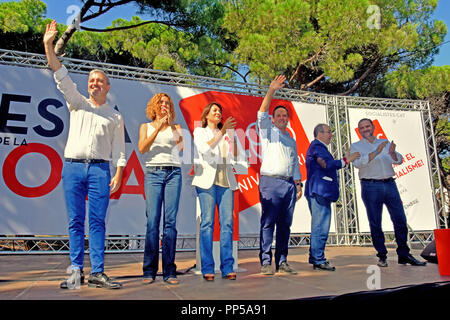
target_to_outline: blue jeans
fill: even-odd
[[[367,181],[361,180],[362,194],[362,199],[365,205],[370,226],[372,241],[379,258],[386,258],[387,254],[387,250],[385,246],[385,238],[382,229],[382,217],[383,203],[387,208],[392,222],[393,222],[395,238],[397,243],[397,255],[404,256],[408,255],[410,250],[407,243],[408,231],[406,218],[403,206],[395,181],[386,182],[378,181]]]
[[[86,195],[88,198],[89,238],[89,251],[92,268],[91,273],[104,272],[105,225],[106,214],[109,202],[110,190],[109,186],[110,180],[110,172],[109,163],[88,164],[65,161],[62,173],[62,179],[66,205],[68,213],[69,231],[70,256],[72,267],[77,267],[83,271],[85,231],[86,201]]]
[[[234,259],[232,254],[233,244],[233,218],[234,196],[233,190],[213,184],[211,188],[207,189],[196,187],[196,190],[199,200],[201,212],[200,233],[200,244],[201,270],[203,275],[215,273],[215,267],[213,255],[213,237],[215,212],[216,204],[219,212],[220,234],[220,269],[224,277],[233,271]]]
[[[147,221],[143,265],[143,274],[144,278],[151,278],[155,279],[158,269],[159,257],[159,248],[160,222],[162,207],[164,212],[163,225],[162,254],[162,259],[163,279],[176,278],[176,269],[175,258],[177,234],[176,221],[182,183],[181,168],[176,168],[169,170],[165,169],[161,170],[150,167],[146,167],[145,184],[146,210]]]
[[[260,200],[262,208],[260,230],[260,251],[259,256],[261,265],[271,264],[272,260],[272,246],[274,230],[276,225],[276,238],[275,261],[277,269],[282,262],[287,261],[289,239],[290,237],[290,228],[292,224],[293,216],[296,200],[296,188],[293,180],[289,181],[265,176],[261,176],[259,186]]]
[[[330,227],[331,219],[331,201],[317,194],[314,194],[310,197],[306,197],[311,214],[311,233],[310,237],[309,264],[318,265],[326,262],[324,253]]]

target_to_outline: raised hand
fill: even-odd
[[[388,141],[383,141],[376,149],[376,151],[378,154],[382,152],[382,151],[385,147],[387,145]]]
[[[58,34],[56,21],[54,20],[49,24],[47,24],[43,39],[44,44],[52,44],[57,34]]]
[[[396,152],[396,144],[392,141],[389,147],[389,153],[392,158],[394,161],[398,161],[398,158]]]
[[[156,128],[158,131],[162,128],[164,124],[167,124],[168,120],[168,115],[165,116],[156,120],[155,121]]]
[[[392,141],[389,148],[389,153],[391,154],[395,153],[396,149],[396,143],[395,145],[394,141]]]
[[[236,124],[236,120],[232,117],[230,115],[225,121],[223,125],[223,130],[228,131],[226,130],[231,130],[235,128],[237,123]]]
[[[286,77],[283,75],[279,75],[274,78],[275,79],[271,82],[270,87],[270,88],[274,90],[278,90],[284,87],[285,85]]]
[[[284,87],[285,85],[286,77],[283,75],[277,75],[271,83],[267,92],[263,100],[259,110],[261,112],[268,112],[270,104],[271,101],[275,91],[280,89]]]

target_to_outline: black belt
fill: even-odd
[[[364,178],[360,179],[361,181],[370,182],[381,182],[385,183],[390,182],[395,180],[391,177],[390,178],[384,179],[366,179]]]
[[[70,162],[80,163],[91,164],[105,163],[109,163],[109,161],[108,160],[100,159],[79,159],[69,158],[65,158],[65,161]]]
[[[261,175],[263,176],[272,178],[281,179],[287,181],[293,181],[293,177],[290,177],[278,175]]]
[[[177,166],[148,166],[150,167],[146,167],[154,170],[168,170],[170,171],[178,168],[179,169],[181,168]]]

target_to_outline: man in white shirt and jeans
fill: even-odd
[[[385,244],[385,239],[381,223],[382,217],[383,203],[387,208],[394,226],[394,230],[397,246],[398,264],[410,264],[416,266],[422,266],[427,263],[416,260],[411,254],[407,243],[408,229],[406,217],[401,199],[394,178],[395,173],[393,169],[393,164],[402,164],[402,155],[396,151],[396,146],[393,140],[390,144],[386,139],[377,139],[374,135],[374,126],[372,120],[364,118],[359,121],[358,126],[359,133],[362,137],[361,141],[356,142],[351,145],[350,153],[359,152],[361,157],[352,163],[359,171],[359,178],[361,182],[361,187],[362,199],[365,205],[371,232],[372,242],[377,252],[377,256],[379,259],[378,266],[383,267],[387,267],[387,250]]]
[[[285,76],[279,75],[271,83],[257,115],[257,120],[261,143],[262,155],[261,174],[259,186],[260,200],[262,210],[261,214],[260,237],[260,252],[261,274],[272,275],[273,271],[271,266],[273,233],[276,225],[275,267],[277,272],[294,274],[298,273],[287,264],[288,247],[290,236],[290,229],[292,222],[295,205],[302,195],[302,187],[296,143],[287,130],[287,126],[289,122],[289,114],[287,108],[281,105],[274,108],[272,121],[270,121],[268,111],[274,92],[284,87]]]
[[[94,70],[89,74],[88,85],[89,98],[82,96],[69,76],[66,68],[62,66],[54,51],[53,42],[57,34],[56,22],[52,21],[47,27],[43,38],[44,46],[49,66],[54,73],[54,78],[58,88],[64,95],[70,114],[70,125],[68,137],[64,153],[65,161],[62,176],[63,187],[68,214],[70,254],[72,273],[68,280],[62,282],[60,288],[73,288],[73,281],[84,282],[83,264],[84,260],[84,240],[85,236],[84,225],[86,213],[86,196],[88,200],[89,232],[89,246],[91,265],[91,273],[88,279],[88,286],[93,287],[101,287],[111,289],[121,288],[121,284],[111,281],[104,272],[105,222],[110,193],[117,191],[120,187],[123,169],[126,163],[125,153],[124,126],[122,116],[107,103],[107,94],[110,89],[109,79],[102,70]],[[110,170],[110,163],[117,168],[115,174],[111,179]],[[80,279],[74,279],[73,274],[80,274]]]

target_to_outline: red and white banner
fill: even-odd
[[[68,132],[69,115],[64,98],[57,89],[50,70],[0,65],[1,78],[0,83],[0,167],[1,171],[0,192],[0,234],[67,235],[67,219],[61,180],[63,153]],[[109,103],[121,112],[125,121],[127,161],[120,190],[111,196],[107,220],[107,235],[145,235],[144,166],[144,156],[140,155],[137,147],[140,124],[148,121],[144,112],[148,101],[157,92],[164,92],[170,95],[175,105],[176,121],[183,127],[186,146],[183,158],[183,182],[177,226],[179,234],[192,235],[196,234],[195,205],[195,191],[191,184],[193,178],[189,174],[193,155],[192,132],[200,117],[203,108],[208,102],[217,101],[224,107],[224,117],[231,115],[237,120],[237,131],[241,151],[245,152],[249,165],[248,174],[238,176],[239,230],[241,234],[259,234],[260,207],[258,190],[260,161],[260,148],[256,125],[256,115],[263,98],[259,97],[182,87],[169,84],[165,85],[121,79],[111,79],[111,90],[108,96]],[[326,122],[326,106],[274,99],[270,107],[283,103],[290,111],[290,132],[297,142],[302,179],[306,180],[305,154],[313,135],[313,129],[316,124]],[[297,202],[291,233],[310,232],[310,215],[306,201],[304,197]],[[81,93],[87,96],[87,75],[70,74]],[[333,221],[331,231],[335,230]]]
[[[408,225],[414,230],[432,230],[436,228],[433,200],[433,196],[424,134],[420,111],[399,111],[364,109],[349,108],[349,125],[351,129],[351,142],[359,141],[361,137],[357,129],[359,119],[368,118],[372,120],[375,126],[374,134],[377,138],[392,141],[397,145],[396,149],[403,157],[403,163],[399,165],[394,165],[396,183],[401,197],[407,218]],[[360,232],[370,232],[365,206],[361,198],[361,187],[356,167],[355,169],[357,205],[359,228]],[[386,208],[384,205],[382,220],[382,227],[384,231],[393,231],[393,226]]]

